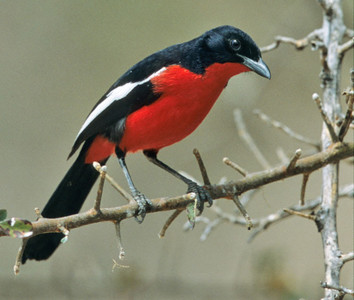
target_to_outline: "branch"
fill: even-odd
[[[294,139],[307,144],[314,147],[318,150],[320,150],[320,143],[312,140],[301,135],[301,134],[297,133],[287,126],[276,120],[272,119],[268,116],[260,111],[260,110],[257,109],[253,111],[254,114],[267,124],[281,130],[289,136]]]
[[[330,135],[332,141],[334,142],[338,142],[339,140],[338,136],[336,134],[331,121],[330,120],[323,108],[321,100],[318,94],[316,93],[314,93],[312,97],[315,102],[316,103],[319,110]]]
[[[228,198],[234,194],[238,195],[250,190],[255,189],[270,183],[301,174],[312,172],[321,168],[326,165],[337,162],[346,158],[354,156],[354,143],[337,143],[324,151],[305,158],[299,159],[291,170],[287,170],[287,165],[283,165],[269,170],[250,174],[246,177],[236,182],[229,182],[225,184],[206,186],[210,193],[213,199]],[[60,232],[58,224],[69,230],[90,224],[107,221],[118,222],[135,216],[139,206],[135,203],[131,203],[119,207],[109,208],[101,208],[99,213],[92,209],[85,212],[60,218],[51,219],[47,218],[42,218],[32,223],[33,227],[33,236],[40,234],[52,232]],[[147,213],[179,209],[183,209],[190,203],[194,202],[194,195],[193,193],[171,198],[159,198],[151,200],[153,204]],[[0,231],[0,237],[6,234]],[[244,220],[242,224],[247,224]]]
[[[278,36],[275,37],[275,42],[267,46],[260,48],[261,52],[265,53],[274,50],[279,47],[280,43],[290,44],[294,46],[296,50],[302,50],[306,47],[311,43],[313,45],[312,41],[316,41],[320,39],[323,33],[322,29],[316,29],[305,37],[301,39],[296,40],[296,39],[290,37]]]
[[[338,47],[337,51],[340,56],[343,56],[346,52],[354,47],[354,38],[351,38],[351,39],[340,46]]]
[[[354,291],[350,289],[346,288],[342,286],[337,286],[331,285],[326,282],[321,282],[321,286],[324,288],[328,289],[332,289],[338,291],[342,295],[349,295],[354,296]]]
[[[240,109],[235,109],[234,112],[234,118],[238,131],[239,136],[243,139],[246,144],[250,149],[257,159],[259,163],[263,166],[264,169],[268,169],[272,167],[263,155],[248,132],[242,117],[242,114]]]
[[[341,258],[343,263],[344,263],[354,260],[354,252],[349,252],[351,253],[343,254],[339,257]]]
[[[263,218],[259,219],[254,219],[253,221],[255,229],[252,233],[249,239],[249,242],[253,240],[258,234],[264,231],[270,227],[273,224],[277,222],[286,218],[290,217],[292,212],[299,212],[313,210],[318,207],[321,203],[322,198],[320,197],[315,198],[315,199],[308,201],[305,205],[299,204],[288,207],[287,211],[284,209],[278,211]],[[354,197],[354,183],[349,185],[345,186],[339,190],[338,197]],[[342,257],[343,263],[346,260],[351,260],[351,255],[349,252],[347,255],[343,255]],[[307,215],[305,217],[315,221],[312,215]]]

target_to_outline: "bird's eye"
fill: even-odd
[[[239,40],[235,39],[231,39],[233,40],[230,40],[230,44],[231,48],[235,51],[237,51],[241,48],[241,44]]]

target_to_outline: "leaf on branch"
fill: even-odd
[[[18,218],[12,218],[7,220],[0,222],[0,232],[4,233],[7,237],[8,236],[16,238],[26,238],[32,235],[33,233],[32,229],[33,229],[32,223],[30,221]]]
[[[195,225],[196,215],[196,204],[195,202],[193,203],[188,204],[186,208],[187,216],[189,222],[191,227],[191,229],[193,229]]]
[[[0,222],[6,219],[7,215],[7,210],[5,209],[0,209]]]

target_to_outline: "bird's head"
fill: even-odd
[[[272,77],[269,69],[262,59],[260,50],[256,44],[251,38],[251,37],[241,30],[231,26],[221,26],[206,32],[202,37],[203,50],[207,52],[207,56],[210,62],[225,63],[231,62],[232,63],[240,63],[261,76],[269,79]]]

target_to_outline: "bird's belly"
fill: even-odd
[[[154,91],[161,94],[160,98],[151,104],[143,107],[129,115],[126,120],[124,134],[118,146],[125,152],[134,152],[140,150],[154,149],[158,150],[181,140],[193,132],[206,116],[231,77],[241,72],[245,71],[244,66],[236,63],[226,63],[224,64],[215,64],[207,68],[204,74],[196,74],[176,65],[168,67],[166,71],[161,75],[151,80],[154,86]]]
[[[181,140],[193,132],[206,116],[215,102],[218,96],[209,99],[202,105],[195,103],[189,99],[176,99],[176,97],[163,96],[151,105],[143,107],[129,116],[126,121],[124,135],[119,145],[122,150],[128,152],[133,152],[146,149],[155,149],[157,150],[175,143]],[[200,102],[206,99],[199,99]]]

